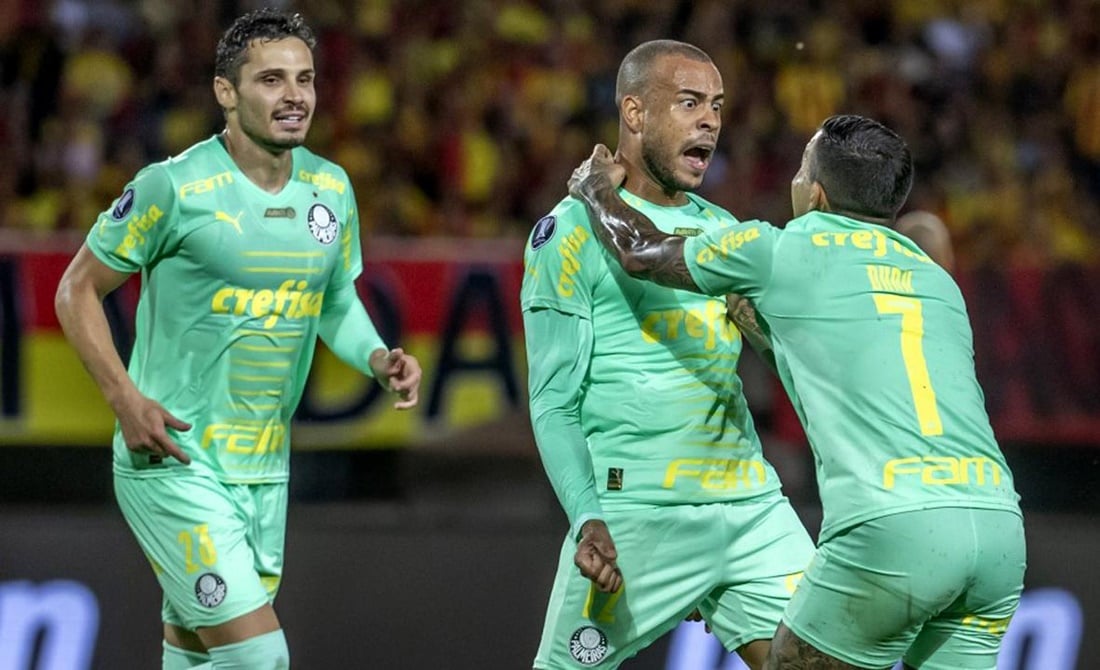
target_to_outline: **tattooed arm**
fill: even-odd
[[[768,335],[757,319],[757,313],[751,302],[745,297],[733,293],[726,295],[727,313],[727,318],[736,325],[744,338],[773,372],[777,372],[774,351]]]
[[[619,196],[616,189],[625,176],[625,170],[615,162],[609,150],[602,144],[597,146],[591,157],[575,170],[569,182],[570,194],[585,204],[598,239],[616,258],[627,273],[637,278],[650,280],[665,286],[701,293],[684,262],[684,237],[669,235],[658,230],[648,217],[627,205]]]

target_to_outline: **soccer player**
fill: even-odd
[[[117,416],[113,458],[115,493],[121,509],[163,589],[163,668],[288,668],[288,647],[272,604],[283,570],[290,420],[302,394],[318,334],[341,359],[399,395],[394,407],[405,409],[416,406],[421,369],[415,358],[382,342],[352,284],[362,268],[357,207],[346,172],[303,147],[316,102],[312,31],[298,15],[262,9],[239,17],[218,42],[213,88],[226,120],[225,130],[173,158],[142,169],[107,211],[101,214],[59,283],[55,307],[65,333]],[[100,301],[137,271],[142,279],[134,348],[128,374],[115,350]]]
[[[963,297],[948,273],[891,226],[912,185],[912,162],[904,141],[880,123],[856,115],[828,118],[808,144],[791,188],[794,217],[782,230],[762,222],[746,222],[691,237],[669,235],[617,193],[616,186],[628,171],[602,146],[572,175],[570,193],[584,200],[599,239],[630,274],[672,288],[717,296],[736,291],[754,303],[761,330],[770,338],[780,377],[806,430],[814,455],[824,517],[817,551],[787,609],[772,644],[767,668],[887,668],[902,658],[907,668],[960,668],[993,670],[1004,631],[1018,604],[1025,567],[1025,545],[1021,513],[1011,474],[993,435],[974,370],[972,334]],[[636,402],[639,389],[609,401]]]
[[[781,490],[775,471],[766,461],[736,373],[742,343],[739,331],[727,320],[725,302],[631,279],[600,250],[582,203],[567,197],[535,225],[526,252],[522,299],[529,367],[530,407],[534,433],[546,471],[571,526],[562,548],[535,668],[616,667],[697,610],[729,650],[737,650],[752,668],[760,668],[782,611],[813,550],[811,539]],[[728,212],[688,192],[699,187],[717,144],[724,87],[716,67],[704,52],[686,43],[662,40],[643,43],[625,57],[618,72],[619,152],[628,174],[624,195],[630,206],[651,216],[663,230],[697,236],[737,221]]]

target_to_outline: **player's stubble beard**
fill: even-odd
[[[291,135],[280,139],[270,125],[258,132],[257,127],[263,127],[260,123],[252,124],[246,116],[238,111],[238,123],[244,135],[248,137],[253,143],[271,153],[276,154],[290,150],[303,145],[310,129],[312,120],[312,112],[304,108],[302,112],[305,116],[304,127],[299,135]],[[269,124],[277,126],[278,122],[274,119],[273,114],[268,114]]]
[[[671,167],[676,158],[667,150],[656,143],[642,141],[642,160],[647,170],[667,194],[673,195],[677,193],[692,191],[700,184],[686,182],[679,178]]]

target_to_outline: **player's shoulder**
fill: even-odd
[[[686,194],[690,202],[696,205],[704,218],[713,220],[715,224],[722,226],[736,224],[742,222],[738,218],[725,208],[718,205],[695,193],[689,192]]]
[[[571,197],[566,197],[561,201],[549,212],[535,222],[528,237],[527,251],[536,251],[556,239],[568,236],[580,242],[592,236],[591,227],[585,207],[582,202]]]
[[[945,223],[938,215],[926,210],[913,210],[898,218],[894,228],[899,233],[909,238],[934,261],[949,272],[953,271],[954,263],[954,255],[951,236],[950,232]]]
[[[219,160],[217,152],[222,150],[215,135],[194,144],[179,153],[149,164],[135,175],[135,179],[160,180],[177,183],[186,183],[194,179],[213,177],[219,171],[227,171],[223,161]]]

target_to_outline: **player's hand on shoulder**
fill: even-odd
[[[614,593],[623,586],[623,577],[617,565],[617,551],[608,529],[604,521],[597,519],[588,521],[582,526],[581,537],[578,543],[574,561],[582,575],[594,582],[603,593]]]
[[[372,353],[370,359],[370,364],[375,376],[384,387],[398,395],[399,399],[394,405],[395,409],[403,410],[415,407],[418,403],[418,394],[422,373],[421,367],[417,359],[400,348],[395,348],[388,351],[380,349]]]
[[[590,157],[574,170],[568,182],[569,195],[581,200],[583,192],[588,188],[596,189],[609,187],[616,188],[623,182],[626,176],[625,168],[617,162],[616,158],[604,144],[597,144]]]
[[[118,420],[125,444],[130,451],[172,457],[184,464],[190,464],[191,459],[168,434],[167,428],[182,431],[190,430],[191,425],[174,416],[159,403],[134,390],[112,405]]]

